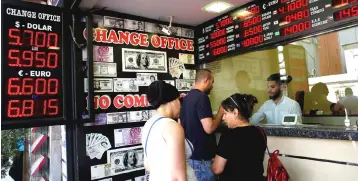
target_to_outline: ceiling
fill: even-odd
[[[176,23],[194,26],[198,25],[221,14],[219,14],[206,12],[201,10],[203,7],[214,0],[82,0],[80,7],[82,9],[101,8],[105,7],[109,10],[129,14],[134,15],[165,21],[169,21],[169,16],[173,16],[173,23]],[[246,4],[252,0],[222,0],[237,7]]]

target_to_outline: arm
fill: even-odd
[[[171,176],[172,176],[171,180],[174,181],[187,181],[186,171],[185,144],[184,132],[182,126],[175,122],[169,122],[165,127],[163,134],[163,136],[167,144],[169,153],[169,158],[173,159],[170,163]]]
[[[263,104],[259,109],[250,119],[250,123],[254,125],[262,121],[265,117],[264,110],[264,105],[266,104]]]
[[[222,173],[224,169],[227,162],[228,161],[224,158],[218,155],[216,155],[213,163],[211,167],[212,170],[214,174],[218,175]]]
[[[224,171],[227,161],[227,159],[230,153],[230,135],[228,135],[228,132],[223,132],[220,138],[220,140],[218,146],[218,151],[216,155],[213,163],[211,167],[212,170],[214,174],[218,175],[222,173]]]
[[[198,115],[203,127],[205,132],[208,134],[210,134],[214,132],[221,122],[223,115],[224,111],[222,107],[220,106],[217,114],[213,118],[212,113],[211,104],[209,99],[206,95],[205,97],[203,96],[198,103],[198,105],[197,109]]]

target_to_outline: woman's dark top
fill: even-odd
[[[225,129],[220,138],[217,155],[218,155],[227,160],[227,162],[223,172],[219,177],[221,181],[263,181],[264,179],[263,175],[264,171],[263,163],[266,146],[266,142],[263,135],[260,130],[260,129],[254,126],[247,126],[245,127],[240,127],[232,129]]]

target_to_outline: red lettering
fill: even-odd
[[[160,46],[160,37],[157,35],[153,35],[151,39],[151,44],[154,46],[152,47],[159,48]]]
[[[146,34],[139,33],[141,34],[139,34],[140,38],[140,46],[143,46],[148,47],[149,45],[148,39],[148,35]]]
[[[124,102],[123,100],[124,105],[126,108],[130,108],[134,106],[134,99],[132,95],[126,95],[124,98]]]
[[[113,43],[118,44],[119,40],[115,31],[114,30],[110,30],[110,32],[108,38],[109,43]]]
[[[108,43],[107,34],[108,30],[106,29],[101,29],[97,28],[96,30],[95,28],[96,33],[96,37],[95,41],[98,42],[103,42]]]
[[[131,32],[130,39],[130,44],[136,46],[140,43],[138,42],[140,42],[138,33],[134,32],[132,34]]]
[[[129,32],[125,32],[125,33],[121,31],[118,31],[119,37],[119,44],[123,44],[124,43],[128,45],[129,43],[129,37],[130,33]]]
[[[161,38],[161,48],[165,49],[168,42],[168,37],[164,36],[159,37]]]
[[[168,40],[168,49],[173,49],[175,41],[175,38],[171,37],[169,37]]]
[[[114,105],[117,109],[121,109],[123,106],[122,101],[123,103],[123,95],[118,95],[114,98],[113,103]]]
[[[175,38],[175,50],[180,50],[179,43],[179,39],[177,38]]]
[[[180,50],[186,50],[186,40],[182,39],[180,39],[179,42],[179,46]]]
[[[149,105],[148,101],[147,100],[147,96],[145,95],[137,96],[139,95],[134,95],[135,107],[148,107]]]
[[[130,94],[125,96],[121,95],[117,95],[114,99],[113,102],[114,107],[115,107],[118,109],[120,109],[124,107],[128,108],[137,107],[148,107],[149,105],[148,100],[147,102],[147,97],[145,94],[141,95],[130,95]]]
[[[111,99],[108,95],[104,95],[100,97],[99,100],[99,105],[100,109],[105,110],[109,108],[111,104]]]
[[[98,109],[99,105],[98,107],[98,103],[100,96],[96,95],[95,97],[94,95],[94,109]],[[88,98],[87,96],[86,99],[86,103],[88,99]],[[88,104],[86,108],[88,111]]]
[[[87,40],[87,32],[86,27],[83,32],[83,35],[86,40]],[[94,28],[92,32],[93,32],[93,40],[94,40],[96,36],[96,32]]]
[[[187,50],[190,51],[194,51],[194,41],[192,40],[187,40]]]

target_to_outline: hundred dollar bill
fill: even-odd
[[[122,71],[125,72],[154,72],[167,73],[167,57],[166,52],[158,51],[144,50],[134,49],[122,48]]]
[[[107,124],[113,124],[122,123],[126,123],[127,121],[127,113],[125,112],[114,112],[112,113],[107,113]]]
[[[118,149],[110,150],[107,151],[107,163],[111,163],[111,167],[112,175],[116,175],[130,172],[142,169],[144,168],[144,156],[143,147],[141,146],[134,146],[136,147],[122,148]]]
[[[138,81],[134,78],[115,78],[113,79],[114,83],[114,92],[139,92],[139,88],[137,82]]]
[[[137,73],[137,82],[138,86],[148,86],[153,82],[157,80],[158,80],[157,75],[156,73]]]
[[[115,129],[114,132],[115,147],[119,147],[131,145],[140,144],[141,142],[141,127],[133,127],[131,128]]]
[[[94,88],[94,92],[113,92],[113,79],[103,78],[94,78],[94,85],[93,83]],[[85,92],[88,92],[88,82],[87,78],[84,78],[84,84]]]
[[[175,86],[175,81],[173,80],[164,80],[165,82],[174,86]]]
[[[128,30],[144,31],[145,31],[145,23],[141,21],[132,20],[128,19],[124,19],[124,28]]]
[[[195,64],[194,58],[194,54],[191,54],[179,53],[179,60],[183,62],[185,64]]]
[[[190,91],[194,84],[194,80],[182,79],[177,79],[176,82],[176,87],[178,90],[179,91]]]
[[[95,77],[117,77],[117,68],[116,63],[110,63],[98,62],[94,62],[93,65],[93,72]]]
[[[149,111],[147,110],[143,110],[141,111],[132,111],[128,112],[128,122],[138,122],[147,121],[149,118]]]
[[[106,27],[110,27],[123,29],[124,27],[124,22],[122,18],[118,18],[106,16],[104,16],[104,26]]]
[[[183,71],[183,79],[195,79],[196,74],[196,70],[191,70],[187,69]]]

